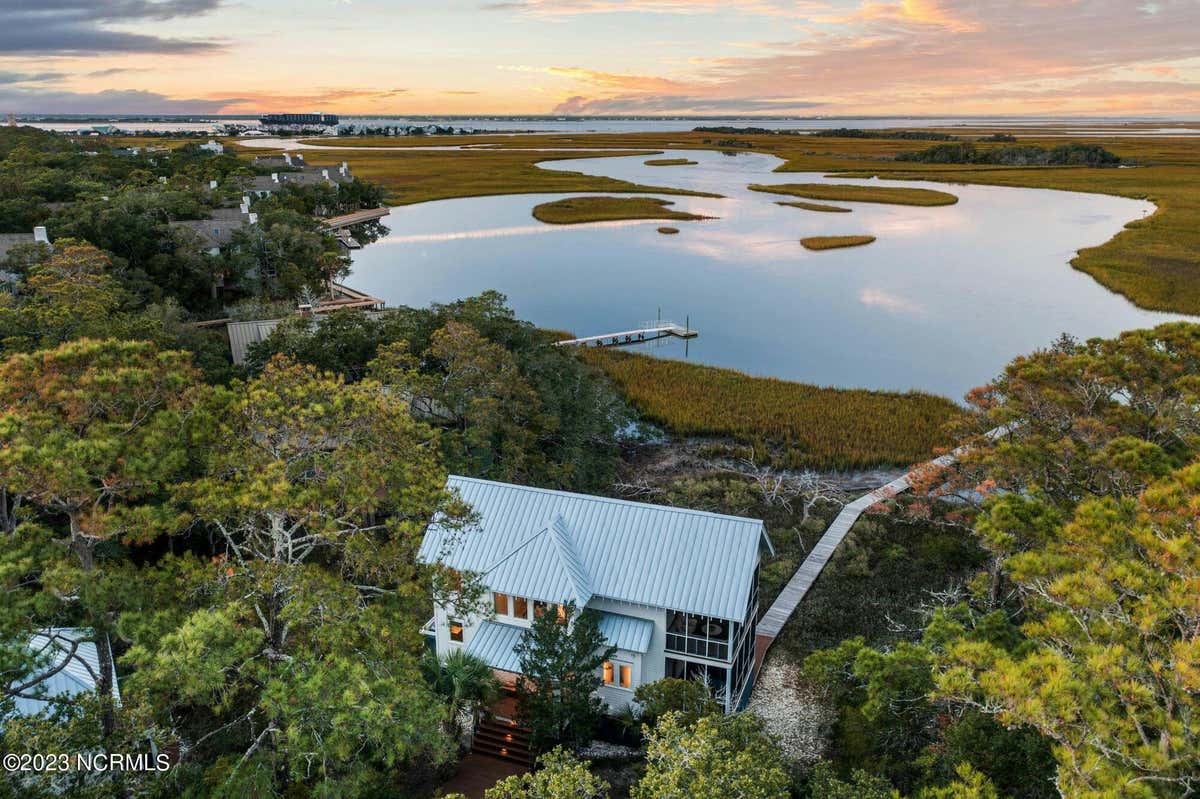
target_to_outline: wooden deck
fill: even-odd
[[[435,795],[440,796],[459,792],[470,799],[482,799],[484,792],[498,781],[512,775],[524,773],[529,769],[512,762],[476,753],[469,753],[460,761],[458,773],[439,788]]]
[[[652,341],[667,337],[674,337],[682,339],[692,339],[699,335],[698,331],[687,326],[671,322],[660,322],[646,327],[630,330],[583,337],[555,342],[558,346],[576,345],[581,346],[600,346],[604,347],[621,346]]]
[[[352,226],[379,219],[389,214],[391,210],[387,208],[363,209],[362,210],[321,220],[324,225],[333,230]]]

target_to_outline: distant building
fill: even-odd
[[[92,631],[84,628],[50,628],[30,638],[27,648],[40,661],[39,672],[48,675],[15,698],[15,712],[19,715],[34,715],[48,708],[50,700],[68,698],[96,691],[101,672],[97,648]],[[114,701],[121,702],[115,670],[109,674]]]
[[[260,123],[265,127],[323,127],[336,126],[340,123],[338,115],[315,113],[284,113],[282,114],[266,114],[260,117]]]
[[[200,150],[220,155],[224,153],[224,146],[215,140],[210,140],[206,143],[198,146]]]
[[[131,157],[139,155],[141,152],[141,148],[137,147],[118,147],[110,149],[111,154],[120,157]]]
[[[242,190],[257,197],[267,196],[289,184],[299,186],[314,185],[326,183],[336,186],[353,181],[353,176],[346,161],[337,166],[309,166],[301,156],[286,153],[281,156],[262,156],[254,159],[255,166],[273,166],[290,167],[291,171],[275,172],[268,176],[256,176],[252,178],[243,178],[241,184]]]

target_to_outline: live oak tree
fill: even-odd
[[[161,582],[185,586],[189,611],[163,622],[150,610],[141,621],[139,641],[126,658],[136,671],[127,684],[128,697],[156,724],[176,731],[186,753],[178,781],[199,770],[220,796],[275,795],[307,785],[320,796],[353,795],[392,780],[416,759],[433,767],[453,756],[454,746],[443,730],[446,709],[421,678],[418,666],[419,622],[428,600],[427,580],[414,560],[422,531],[435,515],[452,525],[457,511],[445,489],[432,431],[412,419],[405,403],[370,380],[352,385],[279,357],[257,378],[210,392],[197,425],[204,450],[203,476],[177,486],[175,497],[216,539],[216,557],[167,559]]]
[[[514,648],[520,662],[522,678],[517,681],[518,700],[523,721],[531,728],[531,744],[536,751],[543,751],[558,743],[573,746],[588,742],[603,711],[603,702],[595,693],[602,683],[599,671],[601,665],[617,650],[608,645],[599,628],[599,615],[594,609],[580,611],[571,602],[556,606],[552,605],[539,614]]]
[[[676,714],[667,713],[648,734],[646,748],[646,772],[631,792],[632,799],[672,799],[685,796],[695,799],[781,799],[790,795],[790,780],[786,761],[777,744],[763,729],[761,721],[751,713],[705,716],[691,726],[684,725]]]
[[[51,611],[66,615],[92,631],[100,659],[96,678],[104,731],[112,731],[112,656],[108,641],[122,603],[122,559],[113,556],[114,544],[143,544],[179,526],[179,515],[161,502],[166,487],[187,465],[187,446],[182,432],[197,376],[186,353],[158,351],[151,343],[79,340],[40,353],[14,355],[0,366],[0,485],[21,501],[25,513],[37,513],[46,526],[22,523],[6,534],[4,565],[12,591],[35,585],[68,610],[47,607],[46,600],[29,616],[31,625]],[[48,531],[59,532],[57,553],[45,547]],[[15,678],[22,691],[32,687],[37,665],[34,674]],[[16,602],[31,601],[26,594]]]

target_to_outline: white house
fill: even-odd
[[[30,686],[14,699],[14,712],[19,715],[33,715],[48,709],[50,700],[68,698],[81,694],[95,692],[100,678],[101,671],[96,643],[91,630],[80,628],[48,628],[30,638],[27,649],[38,659],[37,674],[44,675],[35,685]],[[119,704],[120,696],[115,671],[110,671],[113,699]]]
[[[426,533],[418,557],[425,563],[439,562],[460,572],[478,574],[488,590],[487,607],[462,618],[454,618],[440,605],[426,629],[440,657],[458,647],[485,660],[507,686],[515,683],[521,666],[513,650],[535,616],[568,602],[600,612],[600,629],[617,652],[601,667],[601,696],[613,714],[629,705],[636,687],[668,676],[706,681],[728,712],[745,707],[752,681],[761,545],[772,546],[761,520],[452,476],[447,484],[480,515],[477,529],[451,531],[434,522]]]
[[[200,150],[220,155],[224,153],[224,146],[219,142],[214,139],[210,139],[207,143],[199,145]]]

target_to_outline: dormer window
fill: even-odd
[[[494,593],[493,596],[494,610],[497,615],[509,616],[509,598],[507,594],[499,593]]]
[[[464,639],[464,628],[462,622],[454,620],[450,620],[448,624],[449,628],[449,636],[451,641],[457,642],[461,643]]]

